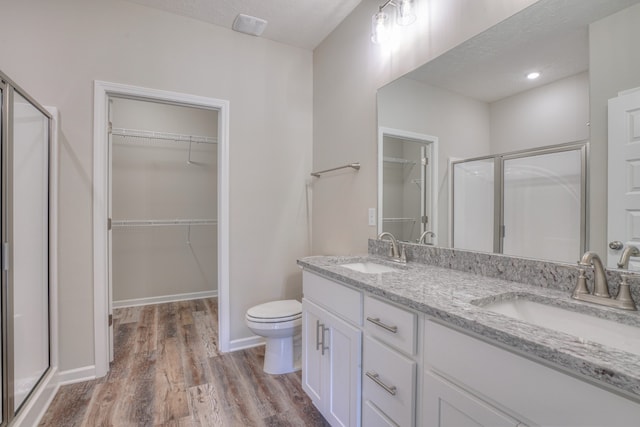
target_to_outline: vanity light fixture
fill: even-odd
[[[405,26],[415,23],[416,17],[414,0],[388,0],[380,6],[378,12],[372,16],[372,32],[371,39],[374,44],[383,44],[391,39],[391,31],[388,14],[383,11],[389,5],[395,6],[396,10],[396,22],[398,25]]]
[[[532,72],[531,72],[526,75],[527,79],[532,80],[534,80],[540,77],[541,73],[536,71]]]

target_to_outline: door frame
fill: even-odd
[[[93,256],[94,318],[94,357],[96,378],[105,376],[109,369],[109,319],[108,256],[108,196],[109,192],[108,167],[109,152],[108,141],[108,105],[109,97],[113,96],[174,104],[197,108],[218,110],[218,295],[219,337],[219,350],[223,352],[229,351],[230,324],[229,317],[229,134],[229,101],[182,93],[147,88],[95,80],[94,85],[93,187]]]
[[[431,164],[429,178],[431,185],[430,193],[431,229],[435,234],[432,240],[433,245],[437,245],[440,238],[438,230],[438,211],[437,207],[438,193],[438,137],[405,130],[391,128],[382,126],[378,128],[378,172],[377,183],[378,187],[377,196],[378,201],[377,206],[377,234],[381,233],[383,229],[383,198],[384,138],[386,136],[406,140],[410,140],[423,145],[430,156]]]

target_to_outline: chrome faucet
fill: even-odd
[[[621,269],[627,269],[629,264],[630,258],[632,257],[636,257],[640,256],[640,250],[636,246],[630,245],[626,245],[622,253],[621,257],[618,263],[617,262],[617,267]]]
[[[594,276],[594,286],[592,295],[598,297],[607,298],[611,297],[608,289],[608,285],[602,261],[596,253],[588,251],[584,253],[579,263],[582,267],[589,267],[593,264]]]
[[[433,243],[426,243],[426,237],[429,236],[434,239],[436,235],[435,234],[433,231],[426,231],[424,232],[423,232],[417,242],[419,244],[426,244],[433,245]]]
[[[399,245],[397,239],[389,232],[383,232],[378,235],[378,240],[384,240],[385,237],[388,237],[391,243],[391,248],[389,254],[393,261],[401,263],[406,263],[406,255],[404,245],[399,252]]]
[[[611,298],[605,271],[601,260],[595,252],[587,251],[578,263],[579,268],[579,276],[575,287],[572,293],[572,298],[597,304],[629,310],[637,310],[636,306],[630,294],[630,286],[627,282],[628,276],[622,274],[622,281],[620,284],[618,294],[615,298]],[[593,265],[594,275],[594,281],[593,292],[590,292],[587,286],[587,279],[585,275],[585,267],[589,268]]]

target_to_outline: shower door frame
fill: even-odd
[[[588,229],[588,170],[589,142],[585,141],[573,142],[525,150],[521,150],[508,153],[497,154],[460,160],[451,160],[450,165],[451,174],[450,199],[450,238],[451,246],[455,248],[454,210],[455,180],[454,168],[458,164],[494,159],[494,212],[493,235],[493,253],[503,254],[505,232],[504,227],[504,194],[505,190],[504,169],[504,161],[548,154],[555,154],[570,151],[579,151],[581,164],[580,203],[580,253],[585,253],[589,240]]]
[[[1,381],[2,395],[0,396],[2,420],[0,426],[13,425],[32,425],[55,393],[57,386],[55,379],[58,364],[57,303],[57,215],[57,132],[56,109],[43,107],[31,96],[0,71],[1,111],[0,123],[2,200],[1,205],[2,215],[1,238],[2,253],[1,260],[2,281],[1,292],[1,358]],[[14,294],[13,268],[11,270],[13,255],[12,210],[13,190],[13,165],[8,164],[12,160],[13,130],[13,103],[15,92],[24,98],[47,119],[47,197],[46,201],[47,231],[46,239],[47,249],[48,366],[17,409],[15,408],[14,373],[14,312],[13,301],[8,298]]]

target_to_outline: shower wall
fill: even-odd
[[[158,298],[209,293],[217,291],[217,148],[217,144],[203,143],[191,143],[191,151],[188,142],[119,136],[112,136],[112,216],[114,223],[112,238],[112,280],[114,306],[151,302]],[[128,129],[217,138],[217,111],[125,99],[112,99],[112,121],[114,129]],[[188,220],[203,220],[206,224],[186,225]],[[142,224],[146,221],[154,221],[158,225]],[[169,224],[177,219],[181,224]]]

